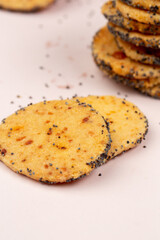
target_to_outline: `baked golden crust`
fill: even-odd
[[[108,33],[108,29],[107,31],[105,26],[95,35],[93,43],[93,49],[92,49],[95,62],[97,65],[102,71],[113,79],[114,79],[118,82],[122,83],[125,85],[132,87],[145,94],[151,96],[155,98],[160,98],[160,81],[159,77],[155,78],[151,78],[153,77],[151,76],[145,79],[147,71],[144,68],[139,66],[143,66],[151,68],[151,71],[155,69],[151,66],[148,66],[134,61],[126,57],[126,56],[123,52],[119,50],[112,35]],[[145,75],[141,78],[136,78],[136,76],[141,76],[143,71]],[[131,66],[132,66],[130,73],[130,75],[128,72]],[[139,75],[139,70],[141,74]],[[114,55],[113,52],[113,48],[114,50]],[[126,70],[122,69],[126,68]],[[133,65],[131,64],[134,63]]]
[[[150,66],[134,61],[129,58],[121,51],[119,49],[117,45],[113,35],[108,31],[107,27],[103,27],[94,37],[93,44],[92,43],[92,48],[94,59],[96,59],[96,63],[103,68],[103,66],[113,71],[114,73],[122,76],[131,78],[139,80],[139,81],[151,79],[157,79],[160,83],[159,73],[160,75],[160,68],[158,67],[152,68],[154,67]]]
[[[141,33],[135,32],[130,32],[120,27],[115,25],[110,22],[108,25],[109,30],[115,37],[119,37],[123,40],[131,43],[137,46],[141,46],[150,48],[159,49],[160,49],[160,35],[146,35]]]
[[[151,11],[149,12],[160,13],[160,1],[156,0],[146,0],[148,1],[144,0],[120,0],[123,2],[133,7],[142,9],[147,10]]]
[[[117,9],[124,17],[132,19],[137,21],[143,23],[149,24],[156,25],[160,26],[160,14],[156,13],[154,13],[147,11],[132,7],[126,4],[119,0],[116,0],[116,7]]]
[[[110,147],[110,136],[108,126],[101,115],[95,111],[92,107],[85,104],[81,104],[77,99],[70,100],[42,102],[28,107],[17,112],[6,119],[3,122],[0,126],[0,159],[10,168],[17,173],[25,175],[30,178],[43,182],[52,184],[57,183],[69,182],[80,178],[88,174],[96,167],[100,165],[104,162]]]
[[[103,115],[106,120],[110,123],[110,129],[111,137],[112,141],[111,148],[108,153],[107,161],[128,150],[137,146],[142,140],[145,136],[148,130],[148,122],[146,118],[142,112],[135,105],[128,101],[123,99],[112,96],[89,96],[85,98],[79,98],[80,100],[90,104],[102,115]]]
[[[140,47],[136,46],[117,37],[116,40],[117,43],[119,48],[126,54],[126,56],[136,61],[138,61],[145,64],[156,65],[160,66],[160,50],[158,49],[154,49],[150,48]]]
[[[160,27],[148,24],[138,22],[134,20],[123,17],[121,13],[116,9],[115,3],[114,1],[110,1],[106,3],[105,3],[102,8],[102,12],[105,17],[111,22],[116,25],[129,31],[138,32],[140,32],[146,34],[156,35],[160,34]]]
[[[41,10],[45,8],[49,5],[55,1],[53,0],[0,0],[0,8],[2,8],[8,10],[14,11],[27,12],[31,12]]]

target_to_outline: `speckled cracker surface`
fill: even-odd
[[[142,63],[154,65],[160,65],[160,49],[154,49],[150,48],[140,47],[137,46],[132,44],[133,43],[126,42],[121,39],[117,37],[116,40],[117,43],[119,48],[125,53],[127,57],[129,57],[134,60]]]
[[[0,159],[10,168],[14,171],[41,182],[50,183],[50,184],[68,182],[78,179],[90,173],[93,168],[102,164],[110,148],[110,136],[108,126],[102,116],[91,107],[85,104],[82,104],[74,99],[72,100],[43,102],[33,105],[21,110],[1,122],[0,129]]]
[[[134,79],[125,78],[119,75],[117,75],[112,72],[106,72],[108,76],[109,75],[112,78],[118,82],[130,87],[132,87],[139,91],[140,92],[148,96],[150,96],[157,99],[160,99],[160,83],[156,83],[152,81],[145,82],[140,85],[138,81]]]
[[[156,83],[158,82],[152,80],[144,81],[138,81],[140,80],[126,78],[122,76],[118,75],[113,72],[108,70],[109,69],[103,68],[102,71],[117,82],[136,89],[138,91],[148,96],[150,96],[157,99],[160,99],[160,83]]]
[[[132,87],[133,87],[140,92],[146,95],[150,96],[154,98],[160,99],[160,83],[157,83],[153,81],[144,82],[143,81],[140,85],[138,81],[137,83],[137,80],[133,79],[129,79],[125,78],[122,77],[117,75],[116,77],[114,74],[113,78],[118,82],[120,82],[127,86]]]
[[[109,22],[108,27],[111,33],[115,35],[115,37],[119,37],[123,40],[131,43],[136,45],[137,46],[142,46],[150,48],[160,49],[160,35],[146,35],[141,33],[135,32],[130,32],[125,29],[115,25]]]
[[[47,7],[49,5],[55,1],[53,0],[0,0],[0,8],[2,8],[13,11],[27,12],[31,12],[40,10]]]
[[[152,12],[156,13],[160,13],[160,1],[158,0],[120,0],[123,2],[133,7],[142,9],[151,11]]]
[[[106,120],[110,123],[110,129],[111,137],[112,141],[111,148],[108,153],[108,156],[106,160],[112,159],[114,157],[128,150],[137,146],[142,140],[145,136],[148,130],[148,122],[146,118],[142,112],[135,105],[128,101],[123,99],[112,96],[91,96],[81,99],[87,103],[91,104],[99,112],[103,115]]]
[[[139,22],[155,25],[160,25],[160,14],[148,11],[143,10],[129,6],[130,5],[125,4],[121,1],[120,0],[116,0],[116,6],[119,11],[124,17],[133,19]]]
[[[152,87],[146,88],[144,87],[137,89],[144,94],[145,94],[157,99],[160,99],[160,84],[158,84]]]
[[[111,22],[116,25],[122,28],[124,28],[129,31],[141,32],[142,33],[156,35],[160,34],[160,27],[148,24],[138,22],[134,20],[123,17],[121,13],[117,10],[115,6],[115,2],[114,1],[110,1],[106,3],[105,3],[102,8],[102,12],[105,17]]]
[[[106,27],[104,27],[95,35],[92,46],[93,50],[93,55],[96,62],[99,67],[103,69],[104,68],[108,69],[119,75],[139,80],[148,80],[148,78],[157,79],[160,83],[160,68],[156,67],[148,66],[132,60],[126,56],[123,52],[119,50],[115,41],[114,36],[110,33]]]

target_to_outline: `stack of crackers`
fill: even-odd
[[[106,2],[102,8],[102,12],[109,21],[107,25],[94,35],[93,46],[93,53],[94,59],[99,68],[117,81],[134,88],[143,93],[156,98],[160,98],[160,1],[156,0],[118,0]]]
[[[0,8],[1,8],[12,11],[29,12],[33,12],[41,10],[45,8],[50,5],[50,4],[54,2],[54,0],[0,0]]]
[[[138,145],[144,138],[148,130],[148,121],[142,112],[133,104],[127,100],[110,96],[91,96],[83,98],[75,98],[68,100],[62,100],[46,101],[35,104],[29,104],[26,108],[22,108],[6,119],[3,119],[0,128],[0,160],[15,172],[21,174],[38,181],[50,184],[69,182],[77,180],[91,173],[96,168],[104,164],[109,160],[126,151]]]

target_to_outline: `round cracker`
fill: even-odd
[[[137,89],[144,94],[152,97],[158,99],[160,99],[160,84],[157,84],[156,86],[148,88],[144,88],[146,87],[143,88]]]
[[[135,32],[130,32],[120,27],[115,25],[110,22],[108,25],[109,31],[117,37],[117,36],[121,38],[121,39],[125,41],[130,42],[135,45],[138,46],[148,47],[149,48],[160,49],[160,35],[146,35],[141,33]]]
[[[42,102],[28,107],[17,112],[6,119],[3,122],[0,126],[0,159],[10,168],[14,171],[41,182],[53,184],[73,181],[87,175],[96,167],[102,164],[105,160],[107,153],[110,148],[110,136],[108,126],[102,116],[93,109],[92,107],[85,104],[81,104],[78,100],[71,100]]]
[[[99,66],[100,69],[108,76],[112,79],[114,79],[116,82],[121,83],[126,86],[133,88],[138,91],[148,96],[158,99],[160,99],[160,83],[152,84],[148,84],[146,83],[148,82],[144,81],[139,82],[141,81],[135,79],[131,79],[118,75],[111,71],[107,68],[103,67],[103,68]]]
[[[125,80],[125,85],[135,88],[143,88],[145,89],[152,88],[160,84],[160,83],[159,79],[147,79],[143,80],[130,78],[128,76],[128,78],[117,74],[110,69],[104,65],[101,65],[96,62],[96,59],[95,61],[96,63],[99,68],[106,74],[110,77],[114,78],[117,82],[122,82],[122,81],[124,82]]]
[[[135,105],[128,101],[123,99],[112,96],[90,96],[85,98],[79,99],[92,105],[110,124],[110,129],[111,137],[112,141],[111,148],[108,153],[107,161],[126,151],[135,147],[143,140],[148,130],[148,123],[147,119],[141,111]]]
[[[116,40],[117,43],[119,48],[123,51],[126,55],[127,56],[136,61],[138,61],[145,64],[158,65],[160,65],[160,50],[158,49],[147,48],[143,47],[139,47],[128,42],[126,42],[121,39],[117,37]]]
[[[131,19],[130,19],[123,17],[121,13],[117,10],[115,6],[115,2],[114,1],[110,1],[106,3],[105,3],[102,8],[102,12],[105,17],[111,22],[116,25],[122,28],[124,28],[128,30],[129,31],[141,32],[142,33],[156,35],[160,34],[160,27],[152,25],[150,25],[138,22]]]
[[[146,0],[148,1],[144,0],[120,0],[126,4],[136,8],[139,8],[144,10],[148,10],[155,13],[160,13],[160,1],[156,0]]]
[[[160,83],[158,83],[154,85],[149,87],[150,86],[145,86],[145,83],[144,86],[139,86],[139,82],[138,81],[134,79],[129,79],[128,77],[128,79],[110,72],[109,74],[108,70],[106,73],[113,79],[120,83],[121,83],[126,86],[128,86],[134,88],[140,92],[148,96],[158,99],[160,99]]]
[[[122,83],[127,86],[132,87],[139,90],[141,89],[145,89],[147,92],[147,89],[151,89],[158,88],[156,87],[160,85],[160,83],[158,82],[154,82],[153,80],[143,81],[139,81],[135,79],[132,79],[126,78],[122,76],[116,74],[110,71],[110,72],[104,69],[102,70],[108,75],[114,79],[118,82]]]
[[[125,55],[122,51],[121,52],[117,46],[117,45],[113,35],[110,33],[106,27],[103,27],[94,37],[94,38],[92,46],[93,55],[95,60],[98,65],[107,68],[117,74],[122,76],[140,80],[151,79],[149,78],[156,79],[160,82],[159,73],[160,75],[160,68],[156,67],[148,66],[132,60]]]
[[[123,84],[136,89],[140,91],[141,92],[145,93],[145,94],[156,98],[160,98],[160,93],[159,88],[160,84],[158,79],[151,79],[141,80],[133,79],[122,76],[115,73],[107,66],[103,64],[99,64],[99,61],[98,63],[96,58],[95,57],[95,61],[100,70],[102,70],[106,75],[120,83],[124,83]],[[156,91],[153,91],[153,89],[156,89]]]
[[[137,21],[140,22],[148,24],[157,25],[159,26],[160,24],[160,14],[156,13],[154,13],[147,11],[136,8],[134,8],[126,4],[125,4],[119,0],[117,0],[116,3],[116,7],[118,10],[124,17],[132,19]]]
[[[45,8],[50,5],[50,4],[54,2],[54,0],[23,0],[0,0],[0,8],[1,8],[12,11],[27,12],[33,12],[38,11]]]

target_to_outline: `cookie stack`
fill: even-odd
[[[93,53],[94,59],[99,68],[117,81],[134,88],[145,94],[156,98],[160,98],[160,1],[156,0],[118,0],[106,2],[102,8],[102,12],[109,21],[107,26],[103,27],[100,31],[98,31],[94,37],[93,44]]]
[[[38,181],[50,184],[69,182],[77,180],[91,173],[96,167],[100,166],[123,152],[135,147],[140,143],[145,136],[148,130],[148,121],[142,112],[133,104],[126,100],[110,96],[91,96],[83,98],[76,98],[64,100],[60,100],[46,101],[35,104],[29,104],[28,107],[20,109],[15,113],[2,121],[0,128],[0,160],[15,172],[21,174]]]

